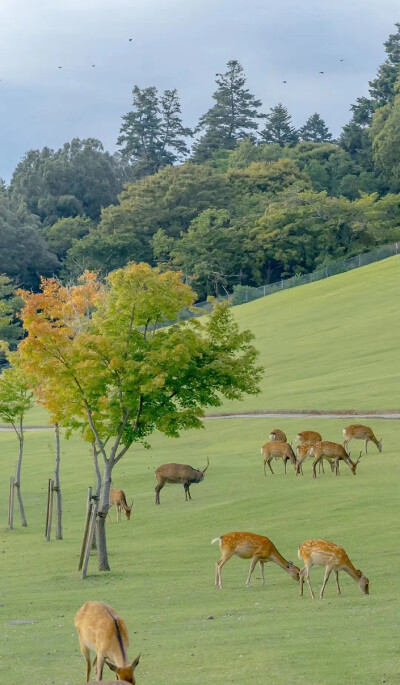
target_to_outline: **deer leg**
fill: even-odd
[[[284,463],[284,472],[286,476],[287,471],[286,469],[287,459],[283,459]]]
[[[265,585],[264,568],[264,561],[260,560],[259,563],[260,563],[261,571],[262,580],[262,584]]]
[[[120,505],[118,505],[116,506],[117,514],[117,522],[120,522],[121,509]]]
[[[368,441],[368,437],[365,441],[365,451],[367,455],[367,449]]]
[[[250,586],[250,579],[255,567],[257,564],[259,560],[260,559],[256,556],[253,556],[251,562],[248,576],[246,582],[246,588],[249,588]]]
[[[305,566],[300,572],[299,576],[300,588],[300,595],[302,598],[303,594],[303,591],[304,577],[306,570]]]
[[[267,463],[272,474],[274,474],[273,470],[272,469],[271,463],[270,463],[272,458],[270,459],[269,460],[268,458]]]
[[[228,554],[223,555],[220,560],[216,563],[216,584],[221,590],[222,588],[222,581],[221,570],[224,564],[230,559],[233,554],[233,552],[229,551]]]
[[[320,461],[322,457],[320,456],[314,458],[312,470],[313,470],[312,479],[316,479],[316,466]]]
[[[336,476],[340,476],[339,465],[339,461],[337,458],[335,461],[335,470]]]
[[[190,493],[189,486],[190,488],[190,483],[184,483],[185,497],[185,501],[188,501],[188,499],[192,499]]]
[[[322,587],[320,593],[320,599],[322,599],[326,584],[330,576],[331,571],[332,569],[331,568],[327,566],[325,569],[325,573]]]
[[[341,595],[341,591],[340,589],[339,582],[338,571],[334,570],[336,582],[338,593],[338,595]]]
[[[103,670],[105,658],[104,655],[100,654],[101,655],[96,655],[98,656],[97,663],[97,674],[96,672],[97,678],[100,682],[102,679]]]
[[[158,484],[155,488],[155,503],[156,505],[160,505],[160,492],[161,490],[164,486],[164,484]]]
[[[315,596],[311,585],[310,578],[310,572],[311,566],[307,566],[306,569],[306,578],[310,591],[312,598],[315,599]]]
[[[79,640],[80,644],[81,652],[84,657],[86,661],[87,668],[86,669],[86,680],[88,683],[90,676],[91,670],[90,651],[89,649],[81,639],[79,635]]]

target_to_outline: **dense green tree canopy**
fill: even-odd
[[[227,70],[224,74],[216,73],[216,82],[218,87],[213,96],[215,103],[212,108],[202,116],[196,128],[196,132],[205,132],[194,146],[194,160],[200,162],[207,161],[215,150],[225,149],[232,150],[239,141],[258,129],[258,120],[265,116],[258,111],[262,103],[245,87],[246,79],[243,68],[238,61],[232,60],[227,63]]]
[[[329,131],[324,121],[317,112],[309,117],[304,125],[299,129],[298,133],[302,141],[310,141],[318,143],[325,143],[331,141],[332,135]]]
[[[120,147],[123,157],[129,161],[132,166],[135,179],[155,173],[166,166],[181,161],[189,152],[187,145],[187,138],[192,135],[191,129],[183,126],[181,119],[181,110],[177,90],[166,90],[161,97],[154,86],[142,89],[135,85],[133,92],[133,110],[122,117],[123,121],[117,143]]]

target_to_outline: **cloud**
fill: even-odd
[[[0,176],[8,178],[21,157],[29,148],[59,147],[72,137],[98,136],[108,148],[113,148],[119,131],[121,115],[130,110],[132,86],[156,85],[160,90],[177,87],[181,97],[184,122],[192,127],[211,104],[215,73],[223,70],[228,59],[238,59],[245,68],[249,87],[263,102],[265,110],[281,101],[289,108],[296,125],[300,126],[308,115],[318,110],[336,135],[349,118],[349,106],[359,96],[367,93],[368,83],[385,57],[383,44],[398,18],[398,0],[345,0],[332,1],[264,0],[73,0],[42,0],[38,4],[27,0],[3,3],[0,12]]]

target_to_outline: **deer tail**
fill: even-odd
[[[214,544],[215,542],[219,542],[219,544],[221,544],[221,540],[222,538],[220,537],[218,537],[214,539],[211,542],[211,544]]]

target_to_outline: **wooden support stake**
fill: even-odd
[[[12,529],[13,531],[13,527],[14,505],[15,483],[15,477],[11,475],[10,480],[9,505],[8,518],[8,523],[10,532]]]
[[[81,547],[79,560],[78,567],[78,571],[82,570],[83,561],[85,553],[87,539],[89,528],[92,510],[93,503],[92,502],[92,489],[90,486],[88,489],[88,495],[85,521],[84,532]]]
[[[48,483],[47,502],[46,514],[45,527],[45,537],[47,538],[48,525],[49,517],[50,494],[50,487],[51,479],[48,479]]]
[[[52,523],[53,505],[54,485],[54,481],[51,479],[49,479],[48,490],[48,516],[46,530],[46,541],[49,542],[50,540]]]
[[[87,539],[84,559],[81,578],[84,579],[86,578],[90,554],[92,546],[93,537],[94,537],[97,516],[98,508],[98,501],[95,499],[92,509],[89,532]]]

